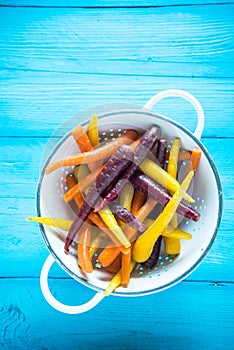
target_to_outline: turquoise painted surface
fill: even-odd
[[[1,179],[0,226],[1,232],[0,279],[0,349],[62,349],[73,346],[79,349],[103,349],[110,346],[114,349],[154,349],[160,347],[178,349],[232,349],[233,339],[233,314],[234,308],[233,295],[234,273],[233,242],[233,149],[234,145],[233,108],[233,39],[234,5],[230,2],[178,1],[176,7],[173,1],[162,2],[144,1],[90,1],[87,9],[87,2],[22,0],[18,1],[1,1],[0,16],[1,30],[0,34],[1,50],[0,63],[1,77],[0,158]],[[58,313],[46,303],[40,291],[39,276],[42,265],[48,253],[37,226],[26,222],[25,217],[34,214],[36,185],[42,156],[49,137],[66,118],[77,112],[96,105],[111,103],[130,103],[142,105],[156,92],[169,88],[180,88],[190,91],[200,100],[205,110],[206,122],[202,140],[213,158],[220,173],[224,194],[224,213],[218,236],[208,256],[195,272],[177,286],[162,293],[138,299],[108,298],[93,310],[83,315],[69,316]],[[50,284],[53,291],[61,301],[73,303],[88,300],[92,293],[69,278],[60,268],[55,266],[50,273]],[[158,111],[177,120],[192,130],[195,126],[195,114],[187,103],[175,98],[158,104]]]

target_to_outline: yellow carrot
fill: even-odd
[[[140,166],[140,169],[148,176],[166,188],[174,193],[178,190],[180,186],[177,180],[176,180],[169,174],[167,172],[154,162],[149,159],[145,159]],[[186,192],[184,195],[184,199],[191,203],[194,203],[194,199],[189,195]]]
[[[98,127],[98,118],[96,114],[93,114],[91,117],[88,127],[88,136],[93,146],[94,147],[95,147],[99,146],[99,142]]]
[[[131,270],[130,266],[131,260],[131,249],[129,249],[129,253],[125,254],[122,254],[121,259],[121,267],[122,265],[121,272],[121,285],[125,287],[129,284],[130,280],[130,276]],[[124,187],[122,191],[120,193],[120,205],[130,211],[131,211],[132,201],[134,193],[134,191],[133,186],[129,183],[127,183]]]
[[[99,212],[99,216],[100,215],[102,219],[112,232],[122,245],[126,248],[130,247],[131,245],[131,244],[127,238],[118,224],[113,214],[108,206],[107,206]]]
[[[29,217],[25,220],[37,222],[42,224],[45,225],[59,228],[60,229],[67,231],[69,231],[71,224],[72,226],[73,221],[71,220],[64,219],[58,218],[40,217]]]
[[[178,166],[178,162],[180,147],[180,139],[178,138],[174,138],[169,157],[167,171],[175,180],[177,177]],[[165,251],[167,254],[171,254],[176,255],[180,253],[181,246],[180,241],[181,240],[177,239],[170,237],[171,236],[167,237],[164,236],[164,245]],[[176,212],[172,219],[170,225],[175,229],[176,229],[178,225],[177,215]],[[171,196],[172,195],[174,193],[170,192]]]
[[[99,230],[99,233],[95,236],[91,242],[90,247],[90,257],[92,258],[94,254],[98,251],[99,248],[101,248],[102,244],[106,239],[106,235],[104,234]]]
[[[174,228],[169,224],[166,230],[162,232],[162,236],[165,237],[175,238],[179,239],[188,240],[192,239],[192,235],[191,234],[184,231],[178,228]],[[146,219],[144,222],[144,223],[148,229],[153,223],[155,221],[152,219]]]
[[[172,197],[161,213],[154,222],[136,241],[133,248],[133,259],[137,262],[142,262],[146,261],[149,257],[152,251],[154,244],[159,236],[166,228],[174,215],[179,204],[187,190],[194,174],[192,170],[186,177],[179,188]]]
[[[129,183],[127,183],[124,187],[120,193],[120,205],[125,208],[129,211],[131,211],[132,200],[133,198],[134,191],[133,186]]]
[[[107,296],[111,294],[116,288],[120,286],[121,282],[121,269],[114,277],[109,284],[107,288],[104,292],[104,295]],[[131,273],[134,268],[136,264],[134,261],[131,261],[130,267],[131,271]]]

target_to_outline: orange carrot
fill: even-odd
[[[189,165],[188,166],[188,170],[187,168],[186,174],[187,174],[192,170],[194,171],[194,175],[196,173],[200,160],[202,152],[201,151],[198,147],[195,147],[192,151]]]
[[[120,251],[120,247],[115,246],[115,248],[112,243],[110,243],[103,249],[98,258],[98,259],[102,266],[106,267],[107,266],[111,264],[118,255]],[[137,212],[136,217],[139,221],[143,222],[154,208],[157,203],[156,201],[151,198],[146,201],[146,203],[140,208],[141,209]],[[133,240],[135,235],[137,231],[131,227],[130,226],[126,226],[123,230],[126,236],[130,241]],[[127,254],[127,252],[124,253]]]
[[[52,162],[46,169],[46,173],[48,174],[52,172],[60,167],[65,166],[71,166],[85,163],[86,164],[92,163],[106,158],[112,155],[121,145],[125,144],[129,144],[137,138],[137,133],[132,130],[128,130],[124,135],[109,143],[103,146],[88,152],[80,153],[73,155],[58,161]]]
[[[102,250],[98,257],[98,262],[104,267],[106,267],[110,265],[118,256],[120,252],[119,247],[113,247],[113,245],[108,245],[107,247]]]
[[[122,254],[122,258],[121,260],[122,264],[121,275],[121,284],[123,287],[127,287],[128,283],[129,285],[131,269],[130,270],[131,256],[132,251],[130,250],[131,251],[127,254]]]
[[[144,203],[146,196],[143,192],[137,189],[136,189],[134,193],[134,197],[133,198],[131,211],[134,216],[136,216],[136,215],[138,211],[142,206]]]
[[[115,260],[106,268],[107,271],[115,274],[120,270],[121,266],[121,254],[119,254]]]
[[[79,147],[81,152],[88,152],[93,150],[93,147],[91,142],[89,138],[81,125],[78,125],[78,126],[73,129],[72,129],[71,133],[76,141],[76,142]],[[93,171],[97,169],[101,166],[101,163],[99,162],[93,162],[89,164],[88,165],[91,171]]]
[[[75,182],[74,186],[70,187],[68,191],[64,194],[64,199],[67,203],[74,199],[76,195],[82,192],[83,191],[94,182],[96,178],[101,171],[103,169],[104,165],[95,171],[91,173],[79,182],[80,183]]]
[[[125,255],[127,251],[129,250],[121,246],[119,246],[119,242],[114,235],[109,229],[108,227],[101,218],[98,213],[91,212],[89,216],[89,219],[97,226],[103,231],[105,232],[105,233],[111,240],[115,245],[117,245],[121,252],[123,252]],[[76,183],[76,181],[74,177],[70,175],[71,176],[67,176],[66,181],[67,187],[69,188],[73,188]],[[83,203],[84,199],[81,193],[79,195],[75,195],[74,199],[78,207],[79,209]]]
[[[91,261],[90,252],[91,231],[91,225],[89,224],[84,224],[81,228],[79,232],[78,254],[78,264],[81,268],[83,272],[87,273],[91,273],[93,270],[93,266]]]

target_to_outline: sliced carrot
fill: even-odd
[[[93,266],[91,260],[90,251],[91,231],[91,225],[89,224],[84,224],[81,228],[79,232],[79,236],[78,253],[78,264],[81,268],[83,272],[87,273],[91,273],[93,270]]]
[[[132,130],[128,130],[124,135],[109,143],[103,146],[88,152],[81,153],[75,154],[66,158],[50,163],[46,169],[46,173],[49,174],[55,170],[63,166],[72,166],[84,163],[84,164],[88,164],[94,162],[104,159],[112,155],[121,145],[125,144],[129,144],[137,138],[137,133]]]
[[[93,150],[93,147],[91,142],[89,138],[81,125],[78,125],[78,126],[74,128],[71,132],[71,133],[76,141],[76,142],[82,153],[84,152],[88,152]],[[93,171],[97,169],[101,166],[101,162],[91,162],[93,163],[89,163],[88,165],[91,171]]]

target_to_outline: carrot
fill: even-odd
[[[113,278],[110,282],[107,288],[104,292],[104,295],[107,296],[111,294],[119,285],[120,287],[121,281],[121,270],[119,270],[119,271]],[[136,264],[135,261],[131,261],[130,267],[130,271],[131,273]]]
[[[97,213],[91,212],[89,216],[89,219],[97,226],[111,239],[113,243],[119,246],[119,242],[109,229],[108,227]],[[72,188],[76,182],[75,178],[72,176],[68,176],[66,180],[67,186],[68,188]],[[84,199],[82,195],[80,196],[75,196],[75,200],[78,207],[79,208],[82,206]],[[120,246],[119,249],[124,253],[125,253],[129,250],[126,250],[124,247]]]
[[[98,118],[96,114],[93,114],[91,117],[88,127],[88,136],[93,146],[94,147],[95,147],[99,146],[99,142],[98,127]]]
[[[97,233],[93,238],[90,245],[90,258],[92,258],[94,254],[98,251],[98,249],[102,247],[102,244],[104,244],[107,238],[105,233],[104,233],[98,228],[94,226],[93,226],[92,230],[92,234],[93,232],[96,228],[98,232]]]
[[[110,190],[98,204],[96,207],[96,210],[99,211],[105,207],[109,203],[116,199],[118,195],[134,173],[135,173],[138,167],[143,161],[147,155],[158,141],[161,132],[159,127],[154,125],[149,128],[146,131],[143,135],[134,153],[134,160],[130,166],[126,170],[126,171],[122,173],[116,183],[112,186]]]
[[[127,145],[137,138],[137,133],[132,130],[128,130],[124,135],[109,143],[101,147],[88,152],[81,153],[75,154],[64,159],[53,162],[48,165],[46,169],[46,173],[49,174],[55,170],[63,166],[71,166],[80,164],[84,163],[87,164],[101,160],[107,158],[113,154],[121,145]]]
[[[187,168],[186,174],[190,172],[192,170],[194,171],[194,175],[196,173],[200,160],[202,152],[201,151],[198,147],[195,147],[192,151],[189,165],[188,166],[188,170]]]
[[[167,170],[170,175],[177,179],[178,166],[178,162],[180,147],[180,139],[178,138],[174,138],[169,157]],[[168,237],[164,237],[164,244],[165,252],[168,254],[172,255],[176,255],[180,253],[181,247],[180,240],[175,238]],[[175,213],[170,223],[170,224],[174,229],[177,228],[178,224],[177,214]],[[172,191],[171,194],[173,194]]]
[[[72,129],[71,133],[76,141],[77,144],[81,152],[88,152],[93,150],[93,147],[91,142],[89,138],[81,125],[78,125],[78,126],[73,129]],[[89,163],[88,165],[91,171],[93,171],[97,169],[101,166],[101,163],[99,162],[91,162],[93,163]]]
[[[107,267],[108,266],[116,259],[120,252],[120,251],[119,247],[113,247],[113,245],[109,245],[104,249],[102,250],[98,257],[98,261],[103,267]]]
[[[56,227],[63,230],[68,231],[73,221],[71,220],[57,218],[43,217],[29,217],[25,220],[37,222],[41,224],[49,226]]]
[[[165,207],[161,213],[154,222],[136,241],[133,248],[133,259],[137,262],[142,262],[146,261],[149,257],[152,251],[153,246],[157,239],[162,233],[166,228],[174,215],[179,204],[187,190],[194,174],[192,170],[186,177],[179,188]]]
[[[178,160],[181,161],[190,160],[191,156],[191,151],[180,151],[179,154]]]
[[[118,224],[112,212],[108,206],[107,206],[99,212],[99,214],[105,223],[114,234],[119,241],[125,248],[129,248],[131,245],[131,244],[124,234],[122,230]]]
[[[91,231],[91,227],[88,223],[88,225],[84,224],[81,228],[79,232],[79,236],[78,253],[78,264],[81,268],[83,272],[87,273],[91,273],[93,270],[93,266],[91,260],[90,251]]]
[[[142,163],[139,168],[148,176],[159,184],[164,187],[168,190],[173,192],[174,193],[179,189],[180,185],[176,179],[175,179],[157,164],[149,159],[147,157]],[[188,194],[186,193],[184,197],[185,200],[191,203],[194,203],[194,199]]]
[[[121,272],[121,285],[125,287],[129,284],[130,279],[130,275],[131,271],[130,268],[132,249],[132,244],[130,249],[128,253],[126,254],[122,254],[121,257],[121,267],[122,265]],[[120,204],[124,210],[127,210],[130,215],[132,215],[131,211],[132,203],[134,192],[133,186],[129,183],[127,183],[124,187],[120,193]],[[126,226],[125,233],[126,234],[127,227]]]
[[[70,188],[64,195],[64,199],[67,203],[74,199],[75,196],[83,191],[94,182],[96,178],[102,170],[104,166],[104,165],[98,169],[91,173],[86,177],[79,182],[80,183],[75,183],[75,185]]]
[[[121,255],[119,254],[115,260],[106,268],[107,271],[112,273],[114,274],[115,272],[115,274],[120,270],[121,266]]]
[[[132,208],[131,210],[133,215],[136,216],[136,214],[140,208],[141,208],[145,201],[146,195],[141,191],[137,189],[136,189],[134,193],[134,195],[132,203]]]
[[[107,266],[113,262],[120,252],[120,247],[113,247],[113,243],[110,243],[103,249],[98,258],[98,259],[102,266],[106,267]],[[137,217],[139,221],[143,222],[154,208],[157,203],[157,202],[152,199],[148,199],[147,201],[141,208],[137,213],[136,216]],[[128,238],[130,242],[134,237],[137,231],[131,227],[127,226],[123,230],[127,238]]]
[[[130,279],[131,267],[130,269],[131,259],[131,255],[132,251],[130,250],[128,254],[122,254],[122,258],[121,260],[122,264],[121,275],[121,285],[125,287],[129,284]]]
[[[92,211],[94,207],[100,198],[105,192],[119,176],[122,172],[126,169],[133,159],[134,154],[130,147],[126,145],[121,145],[106,163],[104,167],[97,177],[95,182],[91,185],[83,203],[78,213],[77,217],[74,221],[68,233],[64,249],[68,252],[70,246],[76,234],[79,230],[82,225]],[[114,224],[113,230],[111,226],[110,228],[124,246],[127,248],[130,244],[119,230],[117,232],[117,228]],[[107,226],[110,224],[106,222]],[[101,215],[101,211],[99,214]]]

